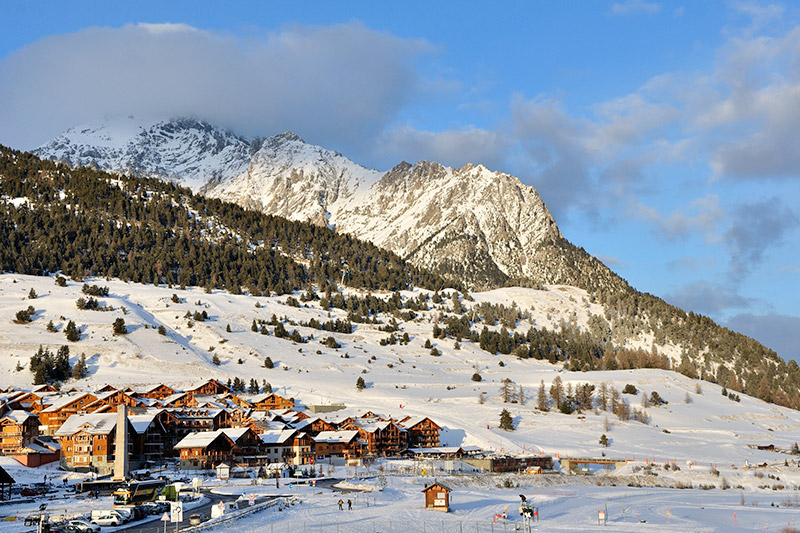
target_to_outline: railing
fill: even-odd
[[[280,509],[287,506],[294,505],[298,500],[294,496],[290,498],[279,498],[251,506],[247,508],[227,514],[219,518],[208,521],[196,526],[192,526],[179,530],[182,532],[191,532],[211,530],[215,529],[219,526],[224,530],[231,530],[226,525],[248,515],[274,507]],[[253,531],[263,532],[265,525],[261,524],[254,526]]]
[[[275,522],[261,522],[253,525],[237,524],[235,531],[239,533],[508,533],[525,531],[522,521],[468,521],[448,519],[440,520],[432,519],[428,520],[366,520],[318,522],[285,521]],[[199,531],[212,528],[222,522],[216,522],[201,529],[188,528],[180,531]],[[535,532],[541,531],[537,522],[533,522],[528,531]]]

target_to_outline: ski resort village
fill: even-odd
[[[74,531],[97,526],[143,531],[171,530],[272,531],[477,531],[726,531],[741,527],[782,531],[800,517],[799,412],[755,399],[741,392],[660,368],[582,370],[558,362],[482,350],[480,336],[445,335],[447,316],[489,309],[515,315],[514,323],[489,325],[489,331],[524,331],[529,326],[586,325],[601,309],[580,289],[556,286],[533,289],[513,288],[474,293],[417,291],[366,293],[349,290],[328,295],[315,291],[268,297],[212,290],[135,284],[112,279],[72,279],[5,274],[0,277],[3,373],[10,384],[0,396],[2,436],[2,531]],[[359,302],[395,300],[399,311],[374,312],[356,322]],[[30,321],[19,321],[16,314],[31,308]],[[77,340],[66,340],[73,322]]]

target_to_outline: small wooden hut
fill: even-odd
[[[453,490],[435,481],[434,483],[425,487],[422,491],[425,495],[425,504],[427,509],[432,509],[445,512],[449,512],[449,500],[451,491]]]
[[[15,481],[0,465],[0,500],[7,500],[11,499],[11,493],[12,487]]]

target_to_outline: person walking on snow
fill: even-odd
[[[338,503],[338,507],[341,512],[343,509],[343,500],[341,499],[339,499]]]
[[[348,510],[352,510],[352,502],[349,498],[347,501],[348,506]]]

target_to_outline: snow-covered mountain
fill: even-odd
[[[181,118],[164,121],[141,119],[130,116],[71,128],[33,152],[41,157],[65,162],[73,166],[91,166],[107,171],[131,173],[142,176],[153,176],[175,181],[194,190],[198,190],[210,180],[225,180],[238,175],[246,170],[258,144],[204,122],[189,118]]]
[[[387,172],[366,169],[339,153],[306,143],[291,131],[265,139],[248,140],[198,120],[181,118],[151,123],[130,118],[70,129],[33,152],[39,156],[76,165],[90,165],[106,170],[156,176],[176,181],[208,195],[283,217],[332,227],[390,250],[417,265],[460,277],[477,287],[495,286],[510,278],[529,278],[542,282],[571,282],[573,275],[543,275],[541,247],[562,240],[557,224],[534,188],[523,184],[517,177],[470,164],[458,169],[423,160],[413,165],[403,162]]]

